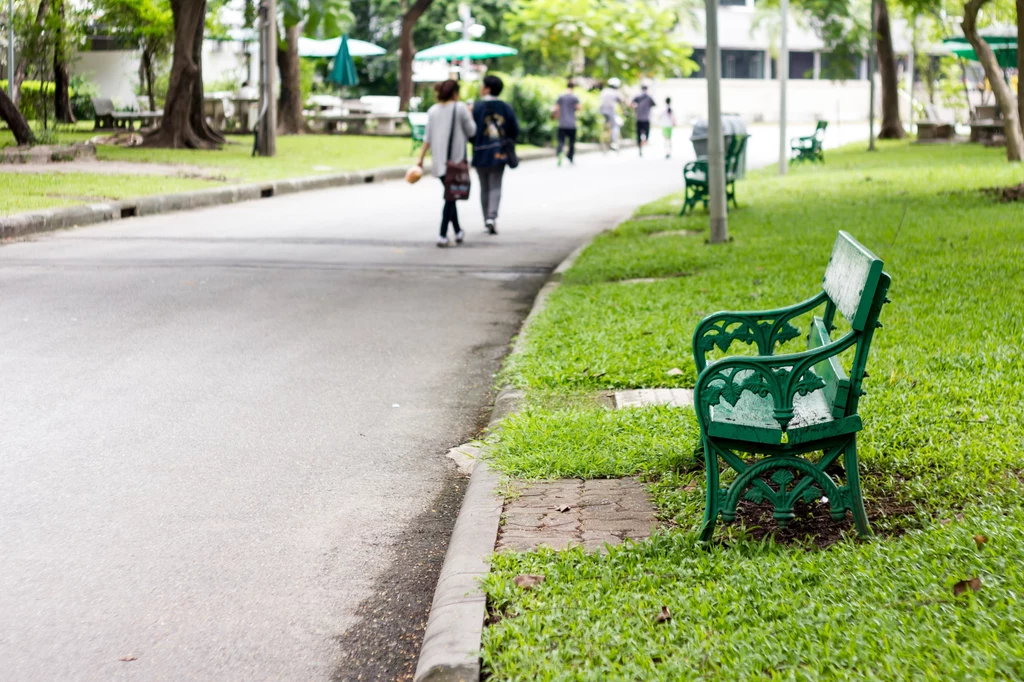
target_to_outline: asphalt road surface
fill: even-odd
[[[680,187],[680,164],[625,151],[620,156],[584,155],[575,167],[557,168],[551,159],[528,163],[508,174],[499,237],[484,236],[476,197],[460,206],[468,243],[442,251],[433,245],[441,207],[439,181],[377,184],[289,196],[238,205],[126,221],[44,236],[0,247],[0,603],[0,680],[304,680],[393,679],[410,670],[462,484],[443,454],[479,431],[501,357],[548,272],[585,238],[614,224],[638,205]]]

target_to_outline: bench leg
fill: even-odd
[[[719,505],[720,496],[719,489],[719,465],[717,453],[704,438],[705,469],[706,475],[706,494],[705,511],[700,534],[700,541],[705,544],[712,539],[718,516],[720,512]]]
[[[863,502],[859,479],[859,473],[856,446],[856,436],[853,436],[844,450],[844,464],[846,475],[850,506],[858,533],[862,537],[868,537],[872,535]]]

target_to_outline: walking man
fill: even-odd
[[[577,114],[581,107],[580,101],[574,93],[575,82],[570,79],[567,84],[567,90],[556,100],[555,111],[558,121],[557,146],[557,162],[560,167],[562,162],[563,147],[567,141],[568,149],[567,158],[570,164],[574,164],[574,157],[577,132]]]
[[[642,85],[640,94],[634,97],[630,105],[636,112],[636,127],[638,147],[640,156],[643,156],[643,150],[649,138],[650,128],[650,121],[651,111],[655,105],[655,101],[648,93],[648,85]]]
[[[625,104],[620,90],[621,82],[618,78],[609,78],[606,86],[600,93],[599,111],[605,118],[606,127],[610,133],[610,143],[611,149],[617,151],[619,147],[619,140],[621,125],[619,114],[619,109]]]
[[[503,81],[496,76],[488,75],[483,80],[480,91],[481,99],[474,104],[473,115],[476,126],[476,133],[473,143],[473,157],[472,164],[477,170],[480,183],[480,195],[486,230],[491,235],[497,235],[496,225],[501,198],[503,174],[507,165],[516,166],[514,147],[520,129],[517,118],[511,106],[498,98],[503,89]]]

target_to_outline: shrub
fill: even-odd
[[[32,80],[26,80],[21,83],[19,109],[24,117],[29,120],[41,119],[45,103],[45,109],[52,118],[54,107],[53,103],[54,87],[53,82],[47,82],[44,88],[40,81]],[[0,80],[0,88],[7,91],[7,80]],[[44,104],[43,97],[47,98]]]
[[[99,87],[95,83],[81,76],[76,75],[71,77],[70,82],[70,99],[73,115],[79,120],[90,120],[94,118],[95,114],[92,99],[100,95]]]

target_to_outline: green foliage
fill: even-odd
[[[70,80],[69,91],[71,105],[74,116],[79,120],[90,120],[94,118],[94,111],[92,99],[99,96],[99,88],[95,83],[80,75],[73,75]]]
[[[1024,512],[1018,507],[1005,510],[984,507],[965,510],[964,518],[944,526],[935,519],[899,538],[864,543],[842,542],[822,552],[740,540],[731,546],[701,547],[690,532],[663,533],[645,542],[611,549],[606,555],[586,555],[579,547],[565,552],[503,553],[495,556],[484,584],[495,621],[484,632],[482,657],[490,680],[668,680],[1009,680],[1024,677],[1024,648],[1020,636],[1020,595],[1024,587]],[[529,591],[513,585],[519,574],[542,574],[546,581]],[[953,584],[977,576],[982,590],[954,597]],[[989,539],[980,550],[973,537],[976,533]],[[662,607],[668,607],[671,619],[658,623]]]
[[[300,68],[300,85],[301,101],[306,102],[312,93],[317,64],[314,60],[302,59],[299,64]]]
[[[45,109],[52,116],[54,88],[53,82],[43,82],[36,80],[26,80],[21,83],[19,110],[27,120],[36,120],[41,118]],[[7,90],[7,80],[3,78],[0,82],[0,89]]]
[[[528,390],[526,411],[507,420],[493,438],[496,466],[522,477],[644,475],[668,529],[644,542],[589,556],[578,550],[497,555],[485,584],[493,619],[484,636],[483,659],[491,680],[502,680],[1018,679],[1024,676],[1024,647],[1020,644],[1019,595],[1024,587],[1024,513],[1020,505],[1024,464],[1024,309],[1024,251],[1020,205],[999,203],[978,188],[1020,183],[1020,170],[1006,167],[1000,151],[974,147],[922,147],[885,143],[872,155],[858,147],[831,152],[826,167],[796,169],[786,178],[758,170],[742,184],[743,207],[730,213],[731,245],[705,244],[706,213],[678,219],[679,193],[638,210],[641,217],[597,238],[568,272],[528,331],[522,353],[513,357],[505,376]],[[801,300],[816,292],[837,230],[848,230],[883,258],[894,282],[871,353],[859,441],[865,491],[878,538],[865,543],[848,536],[825,549],[756,542],[734,527],[730,544],[697,546],[704,481],[691,456],[700,445],[692,411],[648,407],[612,412],[578,398],[619,387],[692,386],[695,378],[690,346],[693,327],[703,316],[720,309],[767,309]],[[521,573],[545,574],[545,583],[526,592],[511,581]],[[978,575],[982,590],[954,597],[953,585]],[[653,282],[619,283],[634,277],[668,277]],[[671,621],[655,621],[663,605],[671,611]]]
[[[679,40],[677,31],[678,15],[658,5],[640,0],[516,0],[505,19],[510,36],[525,55],[535,55],[553,74],[581,73],[603,79],[615,76],[631,82],[641,77],[684,76],[696,69],[696,64],[688,58],[693,51]]]
[[[691,416],[680,420],[678,410],[661,407],[640,409],[612,410],[601,407],[582,409],[546,408],[542,406],[532,406],[503,421],[499,438],[494,438],[491,452],[500,468],[508,474],[523,478],[587,478],[620,477],[654,469],[662,472],[679,466],[682,453],[692,452],[698,433],[696,421]]]

